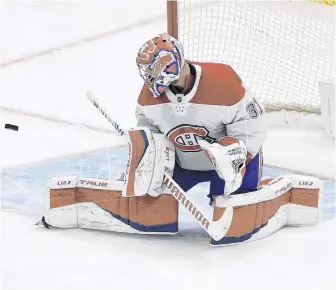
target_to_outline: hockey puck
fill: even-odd
[[[11,124],[5,124],[5,129],[13,130],[14,131],[18,131],[19,130],[19,126]]]

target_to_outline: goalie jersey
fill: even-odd
[[[176,149],[176,162],[184,169],[202,171],[213,170],[213,165],[198,144],[198,140],[203,139],[211,143],[216,142],[222,137],[228,136],[235,137],[245,142],[248,152],[248,159],[252,158],[259,152],[266,137],[266,126],[264,118],[264,109],[255,97],[253,92],[247,89],[243,84],[240,78],[230,66],[216,63],[202,63],[188,62],[193,79],[193,83],[190,90],[182,94],[173,91],[173,87],[168,87],[160,97],[154,97],[145,83],[142,89],[138,101],[136,113],[138,121],[137,126],[149,127],[154,132],[165,134],[174,145]]]

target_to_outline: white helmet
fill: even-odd
[[[139,50],[136,60],[139,71],[142,78],[156,97],[161,95],[171,83],[179,79],[181,71],[185,61],[184,60],[183,49],[182,45],[178,40],[166,33],[163,33],[147,41]]]

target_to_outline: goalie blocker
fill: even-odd
[[[150,132],[146,132],[146,138],[143,134],[137,134],[134,129],[130,139],[130,158],[126,182],[79,177],[50,178],[46,192],[44,221],[53,227],[68,228],[75,227],[128,233],[171,234],[178,232],[178,204],[175,197],[205,227],[209,222],[186,197],[183,192],[166,180],[162,179],[161,185],[156,178],[153,183],[136,180],[142,176],[147,175],[149,181],[161,170],[168,167],[172,171],[172,160],[166,156],[174,156],[172,147],[157,136],[152,137]],[[231,223],[228,229],[223,229],[224,238],[217,240],[211,239],[211,245],[225,245],[241,243],[266,237],[285,226],[298,226],[313,225],[319,221],[319,208],[322,192],[322,181],[314,177],[287,175],[276,179],[263,181],[259,190],[252,192],[228,196],[217,196],[213,205],[213,220],[218,221],[230,207],[233,212]],[[155,157],[155,161],[150,163],[148,158]],[[144,194],[146,188],[151,195]],[[141,143],[146,140],[146,147]],[[139,136],[139,140],[133,136]]]

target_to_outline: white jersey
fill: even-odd
[[[191,63],[190,67],[194,76],[194,82],[191,90],[185,94],[174,94],[168,87],[165,93],[158,97],[153,96],[145,83],[142,89],[138,101],[137,111],[138,125],[148,127],[153,131],[163,133],[176,147],[176,159],[179,165],[185,169],[202,171],[213,170],[213,165],[198,144],[198,140],[203,139],[211,143],[218,141],[221,137],[230,136],[243,140],[246,145],[250,158],[255,156],[259,152],[266,137],[266,123],[264,119],[264,110],[262,106],[255,98],[253,93],[244,87],[239,77],[231,67],[226,65],[213,63]]]

